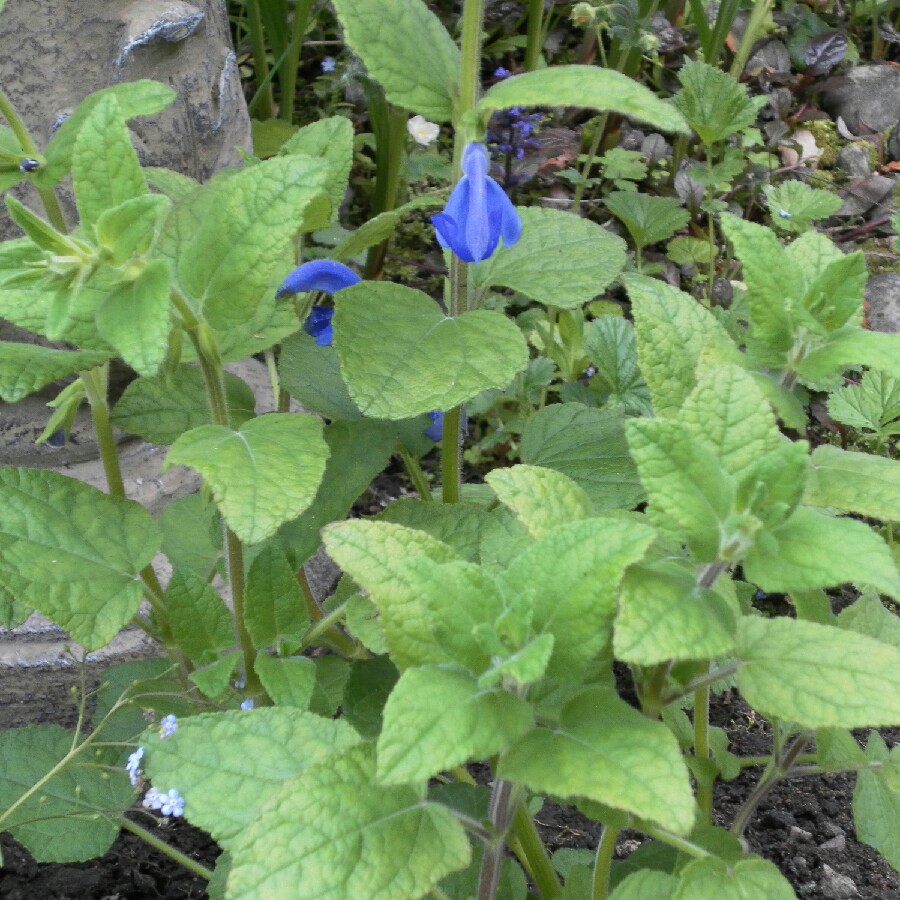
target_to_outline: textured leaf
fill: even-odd
[[[611,392],[605,406],[612,409],[620,408],[627,412],[650,413],[651,409],[650,393],[638,366],[634,324],[619,316],[605,315],[588,323],[585,327],[583,341],[585,351],[597,371],[594,378],[599,380]]]
[[[345,40],[361,58],[369,74],[384,87],[387,99],[395,105],[423,115],[427,118],[439,122],[449,121],[453,111],[453,98],[459,79],[459,50],[439,19],[421,0],[401,0],[393,5],[388,17],[380,0],[334,0],[334,6],[344,31]],[[419,52],[427,46],[427,53]]]
[[[864,523],[846,518],[835,518],[801,507],[782,525],[768,534],[751,549],[744,561],[745,577],[768,592],[784,592],[803,591],[823,587],[832,587],[848,582],[859,582],[895,598],[900,598],[900,576],[885,542]]]
[[[842,386],[832,393],[828,402],[828,412],[831,417],[844,424],[886,435],[900,432],[900,378],[874,370],[869,370],[864,373],[860,383]]]
[[[738,672],[739,687],[747,702],[767,716],[790,720],[806,728],[856,728],[894,725],[900,722],[900,693],[896,691],[894,674],[900,664],[900,650],[861,634],[807,621],[745,617],[739,621],[736,655],[743,663]]]
[[[535,538],[539,538],[558,525],[589,518],[592,514],[591,503],[585,491],[572,480],[561,473],[547,468],[525,465],[520,465],[504,469],[496,469],[484,478],[497,495],[500,501],[514,511],[519,519]]]
[[[241,540],[249,544],[257,543],[272,535],[282,523],[302,513],[313,500],[325,469],[329,449],[323,438],[321,421],[311,416],[295,414],[272,414],[248,420],[238,431],[216,425],[200,426],[184,434],[175,441],[166,458],[164,470],[176,465],[187,465],[199,472],[210,487],[224,519]]]
[[[472,266],[469,275],[476,286],[494,285],[513,289],[536,301],[558,307],[576,307],[592,299],[603,291],[621,272],[625,263],[625,245],[623,241],[595,223],[569,212],[535,207],[517,207],[523,225],[521,238],[515,245],[501,250],[482,263]]]
[[[857,251],[840,257],[832,261],[811,279],[802,301],[803,307],[828,331],[833,331],[848,323],[861,324],[865,286],[868,279],[868,273],[864,253]]]
[[[0,470],[0,589],[6,589],[14,598],[49,617],[89,651],[107,644],[137,611],[142,591],[134,575],[151,561],[160,543],[159,531],[149,514],[137,503],[106,495],[97,489],[51,471],[10,468]]]
[[[256,657],[255,670],[267,694],[277,706],[295,707],[304,710],[308,709],[313,695],[317,674],[314,662],[310,659],[303,657],[273,657],[266,654],[261,654]]]
[[[649,720],[620,700],[611,689],[593,688],[582,693],[565,705],[557,728],[534,728],[502,756],[498,768],[499,777],[522,783],[538,793],[548,793],[565,798],[583,797],[629,812],[681,834],[689,832],[694,822],[695,806],[688,774],[676,739],[664,724]]]
[[[672,900],[678,885],[677,877],[668,873],[649,869],[644,869],[632,874],[619,884],[610,895],[610,900]]]
[[[465,502],[449,504],[439,503],[424,503],[412,498],[401,498],[378,515],[379,520],[405,526],[428,534],[450,547],[462,558],[471,562],[479,562],[482,533],[489,522],[491,515],[483,506]]]
[[[861,770],[857,775],[857,782],[852,801],[852,808],[855,832],[858,840],[876,849],[896,869],[900,869],[900,792],[892,788],[885,779],[883,770]],[[866,755],[869,760],[885,763],[890,756],[881,736],[873,733],[866,748]]]
[[[113,354],[94,351],[74,351],[58,350],[31,344],[1,342],[0,347],[0,399],[8,403],[14,403],[56,380],[101,365]]]
[[[182,364],[169,373],[152,378],[139,378],[130,383],[113,410],[112,417],[113,425],[156,444],[172,444],[183,433],[210,422],[211,416],[202,372],[197,366]],[[225,388],[232,423],[239,427],[254,416],[256,402],[252,390],[238,377],[226,372],[224,376]]]
[[[340,363],[333,347],[318,346],[313,338],[304,331],[300,331],[287,339],[283,344],[279,359],[279,371],[283,387],[309,411],[318,413],[330,419],[362,419],[362,414],[351,398],[340,372]]]
[[[845,451],[829,445],[822,445],[812,453],[812,467],[804,499],[805,504],[820,507],[832,507],[887,521],[896,518],[900,503],[900,462],[894,460],[865,453]]]
[[[157,373],[168,352],[168,337],[171,326],[169,315],[169,277],[168,264],[162,260],[155,260],[148,265],[134,281],[124,283],[114,288],[97,313],[97,327],[104,339],[115,347],[126,362],[141,375],[151,377]]]
[[[436,409],[446,411],[489,388],[504,388],[527,363],[527,348],[521,333],[512,321],[495,311],[479,310],[454,318],[447,317],[432,299],[419,291],[386,282],[364,282],[337,293],[334,343],[351,397],[363,413],[372,417],[390,419],[406,418]]]
[[[812,384],[832,382],[847,369],[854,368],[858,369],[863,365],[882,370],[891,375],[900,376],[900,334],[873,332],[851,325],[846,325],[831,334],[826,342],[811,351],[799,364],[798,371],[801,379]]]
[[[82,226],[95,225],[103,212],[110,210],[127,201],[147,193],[148,189],[126,127],[122,110],[114,95],[107,95],[94,104],[81,127],[75,140],[72,158],[72,174],[76,201]]]
[[[378,740],[378,780],[384,784],[400,784],[424,781],[438,773],[469,761],[485,759],[501,751],[523,735],[533,725],[533,716],[529,705],[511,693],[501,690],[484,690],[472,675],[432,665],[408,670],[401,675],[385,706],[382,732]]]
[[[309,623],[309,616],[304,596],[296,577],[294,569],[278,545],[272,544],[267,546],[255,557],[248,574],[245,597],[244,622],[255,646],[259,649],[283,644],[285,652],[292,653],[297,649]]]
[[[864,594],[837,616],[837,623],[842,627],[872,637],[900,650],[900,617],[888,610],[876,594]]]
[[[192,671],[188,677],[200,690],[205,696],[213,699],[221,696],[228,686],[232,676],[241,659],[241,652],[236,650],[222,656],[213,662]]]
[[[660,197],[633,191],[616,191],[607,195],[605,202],[607,209],[625,225],[639,252],[646,246],[668,239],[687,224],[691,216],[677,197]]]
[[[326,719],[298,709],[280,707],[256,709],[250,712],[239,710],[181,718],[176,733],[164,739],[159,738],[159,728],[150,731],[144,739],[146,771],[160,790],[176,787],[185,799],[185,817],[193,824],[205,829],[224,847],[231,848],[237,838],[258,815],[269,799],[283,791],[288,781],[311,766],[330,759],[359,740],[355,732],[343,721]]]
[[[186,569],[206,579],[210,577],[222,555],[222,527],[215,506],[211,500],[198,493],[172,501],[163,508],[158,520],[163,533],[162,550],[168,557],[174,568]]]
[[[538,70],[504,79],[491,87],[477,104],[476,113],[485,121],[493,111],[519,106],[575,106],[619,113],[631,119],[642,121],[665,131],[688,133],[684,119],[672,105],[661,100],[641,84],[613,70],[581,65],[566,65]]]
[[[711,856],[693,860],[686,865],[680,876],[678,888],[672,900],[759,900],[764,897],[768,900],[796,900],[796,896],[790,884],[772,862],[757,857],[740,860],[729,866],[722,860]]]
[[[166,196],[155,194],[145,194],[126,201],[118,206],[106,211],[99,216],[96,227],[98,242],[110,252],[110,264],[118,266],[126,262],[134,255],[141,256],[146,253],[171,208],[171,203]]]
[[[529,419],[524,430],[520,451],[523,462],[555,470],[569,477],[585,491],[596,509],[632,508],[643,499],[644,494],[625,439],[624,420],[619,413],[591,408],[575,403],[549,405]]]
[[[188,571],[175,571],[166,589],[166,608],[178,646],[193,659],[205,664],[214,661],[219,651],[231,648],[236,641],[233,619],[219,594],[205,579]]]
[[[51,778],[35,793],[3,821],[3,827],[25,846],[37,862],[82,862],[103,854],[108,850],[119,832],[115,817],[131,805],[134,794],[123,771],[108,773],[101,768],[76,760]],[[8,729],[0,733],[0,808],[5,812],[66,756],[72,748],[73,732],[55,725],[42,725],[25,728]]]
[[[783,182],[777,186],[769,185],[764,188],[772,220],[773,225],[781,230],[800,234],[807,230],[812,222],[833,215],[842,205],[842,199],[830,191],[812,188],[801,181],[792,180]]]
[[[382,729],[383,711],[386,701],[398,679],[400,673],[387,656],[378,656],[371,659],[361,659],[353,661],[343,700],[343,714],[347,721],[364,737],[376,739]]]

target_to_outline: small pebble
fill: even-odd
[[[823,875],[819,883],[821,895],[826,900],[849,900],[859,896],[857,888],[852,879],[835,871],[825,863],[823,867]]]
[[[834,852],[838,853],[843,852],[846,848],[846,839],[844,835],[836,835],[836,836],[819,845],[819,850],[827,852]]]
[[[813,836],[811,832],[805,830],[797,826],[791,826],[789,833],[789,840],[797,842],[808,842],[812,841]]]

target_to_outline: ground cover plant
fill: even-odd
[[[204,184],[139,163],[125,123],[166,106],[172,91],[150,80],[117,85],[90,96],[40,149],[1,93],[0,187],[28,181],[44,204],[45,218],[7,194],[5,206],[25,236],[0,244],[0,315],[54,345],[0,344],[0,397],[8,403],[72,375],[54,403],[43,439],[64,437],[81,403],[92,412],[109,486],[105,493],[50,470],[0,468],[0,619],[10,627],[38,609],[90,652],[134,621],[159,640],[167,656],[112,666],[94,697],[81,690],[76,728],[42,725],[0,732],[0,824],[40,861],[86,860],[103,853],[124,827],[208,879],[210,897],[537,898],[649,900],[796,896],[782,871],[747,849],[744,836],[765,797],[786,779],[856,772],[853,812],[857,835],[900,869],[900,758],[873,728],[899,725],[896,519],[900,482],[896,453],[900,337],[864,328],[865,259],[813,227],[837,211],[834,194],[797,180],[771,183],[744,207],[733,203],[773,161],[759,129],[763,101],[717,65],[737,9],[725,3],[711,26],[694,3],[689,10],[709,62],[687,61],[656,91],[628,76],[662,61],[646,30],[657,9],[573,7],[573,23],[606,64],[539,65],[553,15],[532,2],[523,21],[526,72],[504,67],[521,43],[487,31],[482,0],[465,0],[457,40],[423,0],[396,0],[386,27],[382,0],[332,0],[345,43],[364,76],[373,141],[359,141],[350,118],[335,114],[293,129],[296,64],[312,8],[247,3],[262,115],[273,113],[275,71],[287,130],[262,122],[256,154]],[[156,520],[125,495],[112,426],[169,447],[165,466],[187,465],[203,477],[202,493],[170,504]],[[566,108],[596,115],[579,154],[563,159],[575,211],[525,202],[526,162]],[[424,210],[433,254],[445,263],[437,296],[387,278],[391,236]],[[550,858],[532,818],[544,798],[572,806],[603,827],[593,852]],[[770,726],[770,753],[741,758],[709,716],[712,694],[734,690]],[[395,456],[418,493],[374,517],[346,519],[354,501]],[[223,851],[213,872],[163,842],[155,822],[180,817],[209,833]],[[257,416],[251,390],[222,366],[253,354],[268,362],[277,412]],[[752,767],[759,782],[725,828],[713,815],[714,785]],[[673,144],[669,162],[606,143],[627,122]],[[344,575],[322,603],[309,589],[303,567],[322,544]],[[366,222],[341,220],[348,185],[367,164],[377,177]],[[807,44],[807,88],[841,59],[832,41]],[[843,442],[822,441],[809,425],[812,404],[823,402]],[[754,4],[734,59],[746,61],[769,4]],[[70,174],[80,220],[67,229],[54,190]],[[650,838],[624,864],[612,860],[623,829]],[[109,399],[110,368],[124,364],[134,375],[120,399]],[[658,277],[669,263],[686,267],[691,294]],[[825,590],[849,585],[853,601],[836,615]],[[760,611],[764,595],[784,595],[791,615]],[[175,569],[164,587],[152,563],[161,550]],[[621,225],[621,236],[583,213],[598,209]],[[462,478],[464,445],[480,477]],[[291,38],[264,35],[289,20]],[[792,115],[786,97],[771,131]],[[351,63],[325,58],[325,76]],[[619,692],[625,670],[634,695]]]

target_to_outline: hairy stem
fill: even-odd
[[[518,793],[513,783],[502,779],[497,779],[494,783],[490,799],[489,816],[494,832],[492,839],[486,844],[483,855],[478,887],[477,900],[494,900],[507,832],[511,825]]]
[[[593,876],[592,895],[592,900],[606,900],[609,894],[610,883],[611,865],[618,836],[619,830],[606,825],[603,829],[596,853]]]
[[[123,830],[128,831],[142,839],[148,844],[180,864],[190,871],[208,881],[212,878],[214,872],[160,839],[147,830],[130,819],[123,817],[120,822]]]

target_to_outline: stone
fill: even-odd
[[[881,133],[896,125],[900,118],[900,68],[886,65],[863,65],[856,66],[839,79],[831,79],[824,88],[821,99],[822,107],[835,119],[841,117],[852,134]]]
[[[795,825],[790,827],[789,832],[789,840],[793,842],[811,842],[813,837],[812,833]]]
[[[747,62],[744,72],[749,75],[757,75],[763,71],[775,73],[789,72],[791,68],[790,56],[787,47],[781,40],[771,40],[759,45]]]
[[[846,839],[844,835],[840,834],[833,837],[819,845],[819,850],[828,853],[840,853],[845,851],[846,847]]]
[[[889,272],[873,275],[868,281],[865,290],[865,299],[867,306],[867,323],[872,330],[888,333],[900,333],[900,274]]]
[[[850,900],[860,895],[853,880],[847,876],[839,873],[824,863],[822,876],[819,883],[821,895],[826,900]]]
[[[220,168],[241,161],[236,147],[251,149],[250,124],[230,37],[226,6],[218,0],[135,0],[113,3],[100,0],[60,3],[56,0],[31,0],[27,3],[7,3],[0,15],[0,82],[40,148],[47,144],[55,128],[88,94],[113,84],[148,78],[170,85],[178,95],[174,103],[156,115],[128,123],[142,164],[170,168],[203,181]],[[0,206],[0,239],[20,235]],[[12,192],[24,202],[35,204],[35,193],[28,185],[18,185]],[[67,219],[74,224],[74,211],[70,192],[63,190],[61,198]]]
[[[850,177],[864,177],[870,175],[870,152],[868,147],[857,144],[853,144],[842,148],[838,155],[837,166]]]

